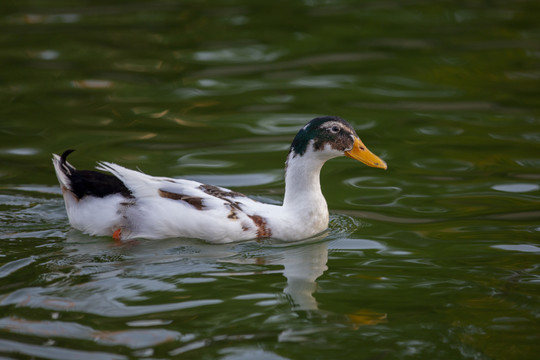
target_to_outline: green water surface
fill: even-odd
[[[0,3],[0,359],[262,359],[536,359],[540,351],[540,4],[536,0],[508,1],[317,1],[186,1],[20,0]],[[269,240],[215,245],[192,239],[143,240],[124,246],[115,246],[110,238],[89,236],[70,228],[50,157],[71,147],[78,150],[69,158],[76,167],[91,169],[97,160],[111,161],[155,175],[188,178],[240,191],[263,201],[280,203],[283,193],[283,167],[288,148],[296,131],[314,116],[338,115],[351,122],[366,145],[389,164],[388,171],[370,168],[344,157],[326,163],[320,178],[331,214],[330,228],[323,238],[290,244]]]

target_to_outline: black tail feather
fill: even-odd
[[[63,152],[60,158],[60,164],[65,174],[69,176],[70,175],[72,171],[76,171],[76,169],[69,164],[67,162],[67,158],[71,153],[75,151],[75,149],[68,149]]]
[[[62,165],[66,163],[66,160],[69,155],[75,151],[75,149],[68,149],[63,152],[61,156],[61,163]]]
[[[133,198],[131,191],[125,186],[123,182],[116,177],[112,175],[90,170],[77,170],[67,162],[67,157],[76,150],[68,149],[61,154],[60,163],[63,171],[70,181],[71,192],[79,199],[83,198],[85,196],[93,196],[101,198],[110,195],[119,194],[127,198]]]

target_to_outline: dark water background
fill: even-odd
[[[536,1],[213,1],[22,1],[0,1],[0,358],[5,359],[263,359],[536,359],[540,351],[540,3]],[[332,214],[329,233],[324,239],[287,245],[270,241],[215,245],[188,239],[142,240],[135,246],[115,247],[108,238],[90,237],[70,228],[50,161],[51,153],[76,148],[71,161],[80,168],[92,168],[97,160],[111,161],[155,175],[185,177],[232,188],[263,200],[280,202],[283,192],[283,165],[289,144],[299,127],[316,115],[339,115],[351,121],[368,147],[388,162],[387,172],[365,167],[344,157],[327,163],[320,179]]]

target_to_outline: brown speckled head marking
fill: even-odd
[[[350,124],[341,118],[333,116],[326,116],[313,119],[300,130],[295,137],[289,151],[293,153],[293,157],[298,155],[303,156],[311,144],[314,151],[319,151],[324,150],[325,146],[328,145],[335,150],[342,151],[346,151],[352,149],[356,133]]]
[[[344,151],[352,149],[354,142],[354,131],[340,122],[336,121],[329,121],[321,124],[320,129],[325,131],[322,131],[320,136],[314,139],[313,147],[315,151],[322,150],[327,143],[334,149],[340,151]]]
[[[263,217],[256,215],[248,215],[248,216],[254,223],[257,227],[257,237],[260,238],[271,237],[272,235],[272,230],[267,227],[267,223],[265,219]]]
[[[202,202],[202,198],[180,194],[159,189],[158,192],[161,197],[170,199],[175,200],[183,201],[192,206],[198,210],[203,210],[204,206]]]

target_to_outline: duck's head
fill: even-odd
[[[335,116],[325,116],[313,119],[300,130],[295,137],[292,143],[290,151],[289,158],[293,158],[297,156],[303,157],[307,153],[315,155],[323,161],[336,157],[344,155],[359,161],[369,166],[378,168],[387,169],[386,163],[367,149],[352,127],[347,121]]]

